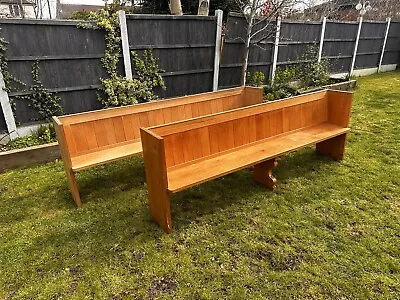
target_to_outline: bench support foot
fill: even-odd
[[[272,159],[261,163],[254,166],[253,175],[253,179],[257,182],[262,184],[268,188],[268,189],[273,190],[275,187],[276,182],[276,178],[272,175],[272,169],[278,165],[278,163],[276,159]]]
[[[69,185],[72,196],[75,202],[78,207],[81,207],[82,205],[79,192],[78,187],[75,176],[74,172],[70,169],[65,168],[67,169],[65,169],[66,172],[68,184]]]
[[[335,160],[342,160],[344,156],[345,147],[346,139],[347,134],[343,134],[338,136],[322,142],[316,144],[316,150],[321,154],[330,156]]]
[[[154,219],[164,231],[165,233],[170,234],[172,233],[172,221],[170,207],[170,201],[169,196],[165,191],[165,194],[159,186],[157,190],[158,191],[150,190],[154,187],[148,189],[149,195],[149,201],[151,214]]]

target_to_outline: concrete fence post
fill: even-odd
[[[126,78],[132,80],[132,72],[131,61],[129,45],[128,34],[127,29],[126,16],[125,11],[121,10],[118,13],[119,23],[120,25],[121,39],[123,56],[125,75]]]
[[[279,46],[280,35],[281,25],[281,19],[282,18],[278,17],[276,27],[276,32],[274,44],[273,58],[272,65],[272,69],[270,75],[271,81],[273,84],[277,65],[278,56]]]
[[[378,69],[378,73],[379,71],[380,73],[383,60],[385,50],[388,36],[389,31],[391,22],[391,17],[387,18],[387,24],[384,39],[383,43],[382,50],[379,62]]]
[[[351,66],[349,75],[352,76],[354,70],[357,53],[358,47],[361,31],[363,19],[363,17],[360,17],[359,20],[359,24],[356,38],[355,43],[353,56]]]
[[[324,40],[326,24],[327,19],[328,18],[324,17],[323,18],[321,29],[320,41],[319,46],[318,59],[318,63],[321,62],[323,49]]]
[[[216,18],[217,16],[216,31],[215,47],[214,62],[213,85],[213,91],[217,91],[218,89],[219,77],[220,63],[221,49],[222,33],[223,11],[221,10],[216,10],[215,13]]]
[[[18,136],[16,124],[14,117],[9,99],[8,94],[4,89],[5,88],[5,84],[3,76],[1,72],[0,73],[0,103],[6,124],[8,133],[11,140],[17,138]]]

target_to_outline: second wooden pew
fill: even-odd
[[[187,96],[141,104],[93,111],[58,117],[53,117],[54,124],[66,173],[69,186],[74,200],[77,206],[82,206],[80,195],[75,177],[75,173],[82,170],[140,154],[142,150],[142,145],[140,139],[140,127],[145,127],[168,123],[252,105],[262,103],[262,89],[250,87],[236,88]]]
[[[172,233],[172,224],[170,208],[170,195],[188,188],[250,166],[254,166],[253,179],[271,189],[275,186],[275,179],[272,175],[272,170],[276,165],[276,157],[316,143],[316,150],[337,160],[343,159],[346,136],[348,128],[353,93],[327,90],[283,100],[249,107],[175,123],[148,128],[141,128],[141,136],[146,172],[149,202],[152,216],[167,233]]]

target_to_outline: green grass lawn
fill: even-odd
[[[84,204],[80,210],[76,208],[68,189],[62,163],[58,162],[9,172],[0,175],[0,299],[133,299],[154,298],[187,299],[289,299],[293,298],[342,299],[400,299],[400,71],[359,78],[359,88],[355,91],[350,132],[345,158],[341,163],[318,155],[310,148],[282,157],[275,173],[279,183],[274,193],[253,182],[250,171],[244,170],[176,194],[172,198],[173,235],[166,235],[152,220],[149,212],[142,157],[138,157],[78,173],[78,179]]]

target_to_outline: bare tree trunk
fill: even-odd
[[[171,0],[170,3],[170,10],[172,15],[182,15],[181,1],[179,0]]]
[[[242,67],[241,74],[241,83],[240,81],[241,86],[244,86],[246,83],[246,77],[248,65],[248,61],[250,46],[250,38],[247,38],[246,40],[245,47],[243,55]]]
[[[248,65],[248,61],[250,46],[252,31],[254,23],[254,20],[258,3],[258,1],[254,0],[253,1],[250,16],[249,15],[246,19],[248,23],[246,30],[245,49],[244,49],[241,74],[241,86],[244,86],[246,82],[246,77]]]

